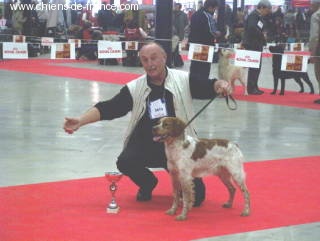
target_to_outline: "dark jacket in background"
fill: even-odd
[[[217,32],[218,31],[216,26],[213,22],[213,18],[211,22],[210,23],[209,17],[208,19],[209,13],[205,12],[204,8],[201,8],[201,9],[194,13],[191,18],[190,28],[189,41],[191,43],[197,43],[207,45],[214,45],[215,36],[215,32]],[[211,14],[210,17],[212,17]]]
[[[262,31],[265,26],[265,24],[262,17],[257,10],[255,10],[251,13],[250,13],[245,22],[244,29],[243,43],[243,47],[248,50],[260,51],[260,53],[263,49],[263,46],[266,45],[266,41],[264,35]]]
[[[113,27],[115,15],[113,12],[114,11],[102,9],[98,11],[97,21],[98,19],[98,25],[103,28],[104,32],[105,31],[113,30]]]
[[[218,30],[216,24],[216,23],[211,14],[205,11],[203,7],[196,12],[192,15],[191,20],[190,26],[189,43],[193,43],[206,45],[210,45],[214,46],[215,39],[218,34]],[[200,82],[202,81],[206,81],[209,77],[211,67],[211,63],[207,62],[197,61],[191,60],[190,69],[190,78],[195,79]]]
[[[187,14],[180,10],[181,11],[173,11],[173,17],[172,21],[174,28],[176,32],[176,35],[179,36],[180,41],[184,39],[185,32],[185,28],[188,26],[189,22],[187,15]]]

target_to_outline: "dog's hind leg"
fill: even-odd
[[[239,187],[243,195],[244,199],[244,208],[241,214],[241,216],[249,216],[250,214],[250,194],[247,188],[245,181],[245,174],[243,169],[241,167],[241,171],[242,172],[238,173],[231,174],[234,181]]]
[[[171,215],[175,215],[177,208],[178,208],[181,195],[181,187],[177,176],[175,175],[171,175],[172,184],[173,190],[173,202],[171,208],[166,211],[166,214]]]
[[[244,202],[245,200],[244,208],[241,214],[241,216],[249,216],[250,214],[250,194],[247,188],[245,183],[243,181],[239,186],[241,190],[242,194],[243,192]]]
[[[294,78],[295,82],[299,85],[300,89],[299,93],[303,93],[304,91],[304,87],[302,82],[300,78],[296,77],[298,78]]]
[[[306,82],[310,89],[310,94],[314,94],[314,88],[312,83],[309,78],[307,74],[306,75],[302,77],[305,82]]]
[[[232,177],[228,170],[224,168],[221,168],[218,176],[222,182],[226,187],[228,189],[229,195],[228,201],[225,203],[223,205],[224,208],[231,208],[233,204],[235,194],[236,190],[232,183]]]

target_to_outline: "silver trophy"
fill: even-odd
[[[111,193],[112,198],[110,203],[108,204],[107,209],[107,213],[118,213],[120,208],[118,204],[116,203],[115,194],[118,188],[116,183],[122,178],[123,174],[119,172],[106,172],[105,175],[106,179],[111,183],[109,187],[109,190]]]

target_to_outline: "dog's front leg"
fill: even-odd
[[[284,95],[285,89],[285,78],[281,78],[281,86],[280,95]]]
[[[278,86],[278,78],[275,73],[273,73],[274,77],[273,76],[274,80],[274,87],[272,92],[271,93],[272,95],[276,94]]]
[[[171,215],[175,215],[177,209],[179,204],[181,193],[181,187],[179,181],[177,177],[177,175],[171,175],[172,184],[173,190],[173,202],[171,208],[166,211],[166,214]]]
[[[186,220],[188,211],[192,208],[194,197],[194,185],[192,179],[186,178],[181,178],[180,181],[182,191],[182,195],[183,205],[181,214],[176,217],[176,220],[181,221]],[[191,178],[191,175],[190,176]]]

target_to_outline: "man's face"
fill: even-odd
[[[319,3],[311,3],[310,8],[311,12],[313,13],[317,11],[319,9],[320,5]]]
[[[211,13],[212,15],[214,13],[217,8],[218,7],[211,7],[211,6],[207,8],[207,12]]]
[[[140,60],[147,75],[151,77],[152,79],[156,79],[164,77],[165,73],[166,60],[166,56],[162,49],[160,49],[160,47],[156,45],[148,45],[150,46],[145,46],[140,52]]]
[[[271,9],[270,8],[266,8],[265,6],[265,8],[261,8],[260,10],[260,14],[263,16],[265,16],[271,13]]]

